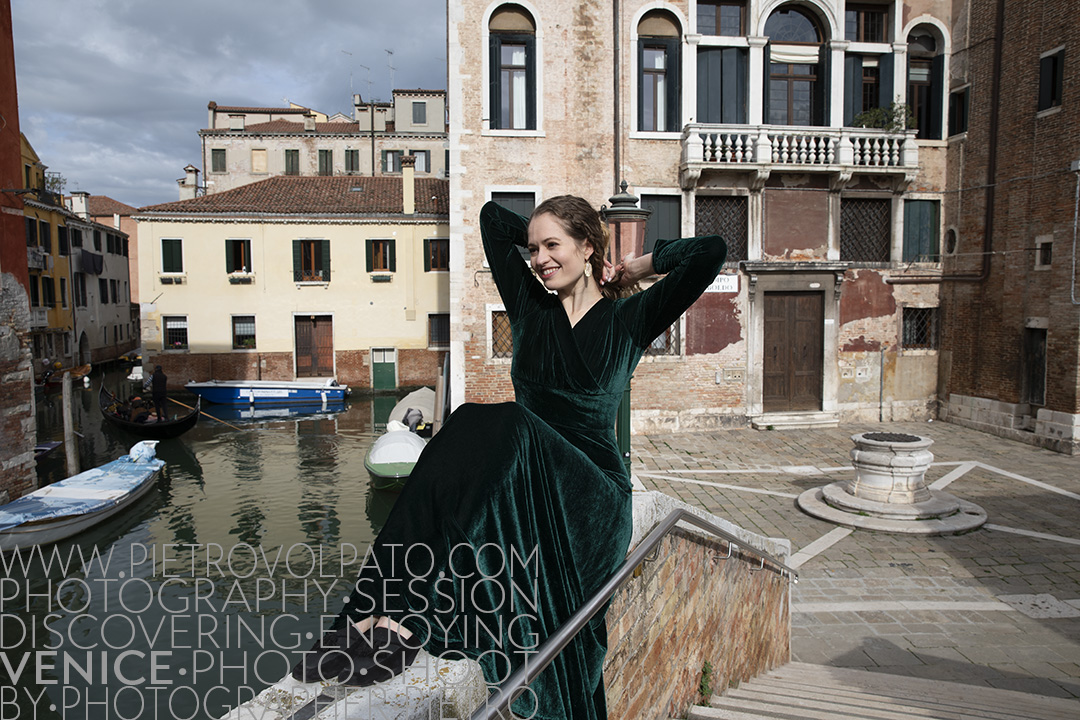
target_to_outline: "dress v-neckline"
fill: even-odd
[[[602,303],[605,298],[602,296],[594,302],[578,319],[577,322],[571,322],[570,319],[569,314],[565,312],[565,308],[563,308],[563,313],[571,330],[576,329],[581,322],[593,312],[596,307]]]

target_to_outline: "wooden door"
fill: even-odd
[[[334,374],[333,322],[331,316],[311,315],[313,316],[296,316],[295,321],[295,337],[296,371],[297,377],[330,377]]]
[[[765,294],[764,317],[763,408],[764,412],[821,411],[822,401],[824,293],[807,292],[777,292]]]

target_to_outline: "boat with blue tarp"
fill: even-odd
[[[128,455],[36,490],[0,507],[0,553],[58,542],[85,530],[119,513],[148,492],[153,486],[165,463],[155,457],[156,440],[146,440],[133,445]]]
[[[320,403],[341,402],[349,393],[348,386],[339,384],[334,378],[324,380],[303,380],[285,381],[253,380],[189,382],[184,386],[187,390],[211,403],[234,405],[275,404],[288,403]]]

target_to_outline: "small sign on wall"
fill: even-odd
[[[710,293],[737,293],[739,289],[739,280],[737,274],[720,274],[714,280],[706,289],[705,292]]]

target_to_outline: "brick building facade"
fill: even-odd
[[[953,42],[953,3],[936,0],[848,5],[837,0],[714,2],[506,2],[471,0],[451,5],[449,20],[451,187],[451,312],[454,403],[512,398],[501,303],[482,258],[477,216],[485,200],[499,201],[525,214],[546,197],[571,192],[600,207],[625,179],[650,213],[645,250],[656,237],[720,234],[729,245],[728,261],[716,283],[647,353],[634,377],[631,421],[634,431],[701,429],[731,425],[804,426],[860,420],[933,418],[937,408],[940,250],[946,177],[948,69]],[[894,103],[910,105],[914,128],[897,119]],[[931,282],[893,283],[907,275],[934,278]]]
[[[950,107],[964,110],[949,142],[946,211],[946,252],[941,296],[943,315],[941,386],[943,390],[942,414],[947,420],[1071,453],[1080,449],[1080,296],[1076,271],[1077,196],[1080,179],[1080,67],[1074,54],[1080,40],[1075,4],[1063,0],[1005,5],[994,0],[972,0],[957,37],[965,43],[954,50],[950,82]]]

